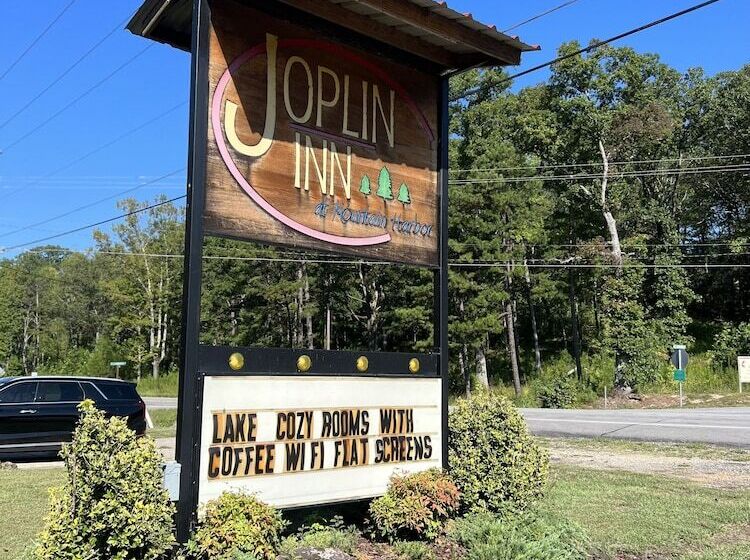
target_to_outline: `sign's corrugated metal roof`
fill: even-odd
[[[517,37],[504,34],[495,27],[476,21],[471,14],[462,14],[450,8],[446,3],[433,0],[317,0],[311,3],[294,0],[278,0],[279,2],[315,14],[315,7],[325,3],[334,4],[344,10],[419,41],[429,47],[439,49],[451,55],[466,56],[466,66],[473,66],[517,64],[521,53],[539,49],[539,47],[524,43]],[[128,29],[135,33],[185,50],[189,50],[190,24],[192,13],[192,0],[146,0],[128,25]],[[501,56],[489,54],[493,45],[498,48],[506,48],[516,56]],[[415,7],[419,9],[416,18],[403,17],[404,11],[416,12]]]

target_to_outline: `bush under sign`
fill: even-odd
[[[414,472],[441,466],[441,380],[437,378],[358,378],[309,375],[304,377],[255,376],[238,378],[218,376],[205,378],[202,426],[199,500],[202,504],[228,490],[256,493],[261,500],[278,507],[296,507],[375,497],[383,493],[393,472]]]

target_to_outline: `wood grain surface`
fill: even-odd
[[[204,225],[207,233],[280,245],[427,266],[438,266],[439,212],[437,153],[438,78],[413,68],[332,41],[296,23],[284,21],[233,1],[213,2],[209,54],[209,127]],[[267,96],[270,56],[273,43],[276,47],[274,98]],[[269,102],[275,121],[273,136],[263,144]],[[370,194],[361,191],[364,175],[370,180]],[[234,124],[227,119],[227,110],[236,107]],[[381,177],[390,179],[390,192],[379,183]]]

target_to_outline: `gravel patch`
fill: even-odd
[[[682,478],[711,488],[734,489],[750,489],[750,466],[747,462],[693,457],[673,457],[631,452],[622,453],[605,450],[596,450],[582,449],[553,442],[548,445],[552,463],[603,470],[616,470],[644,474],[661,475]]]

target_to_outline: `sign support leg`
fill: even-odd
[[[449,141],[449,77],[441,77],[439,85],[440,96],[439,101],[438,128],[439,132],[438,161],[440,198],[439,203],[439,260],[440,266],[435,275],[434,300],[434,333],[433,344],[439,352],[439,370],[442,380],[442,445],[443,467],[448,469],[448,405],[449,387],[448,322],[448,198],[449,163],[448,151]]]
[[[177,540],[183,543],[187,541],[194,524],[197,501],[197,453],[200,445],[197,412],[201,408],[198,399],[198,350],[200,338],[200,310],[203,240],[203,215],[205,192],[207,127],[208,123],[208,33],[210,14],[207,0],[194,0],[193,12],[189,152],[186,214],[183,301],[183,321],[177,426],[176,457],[181,466],[180,490],[177,511]]]

